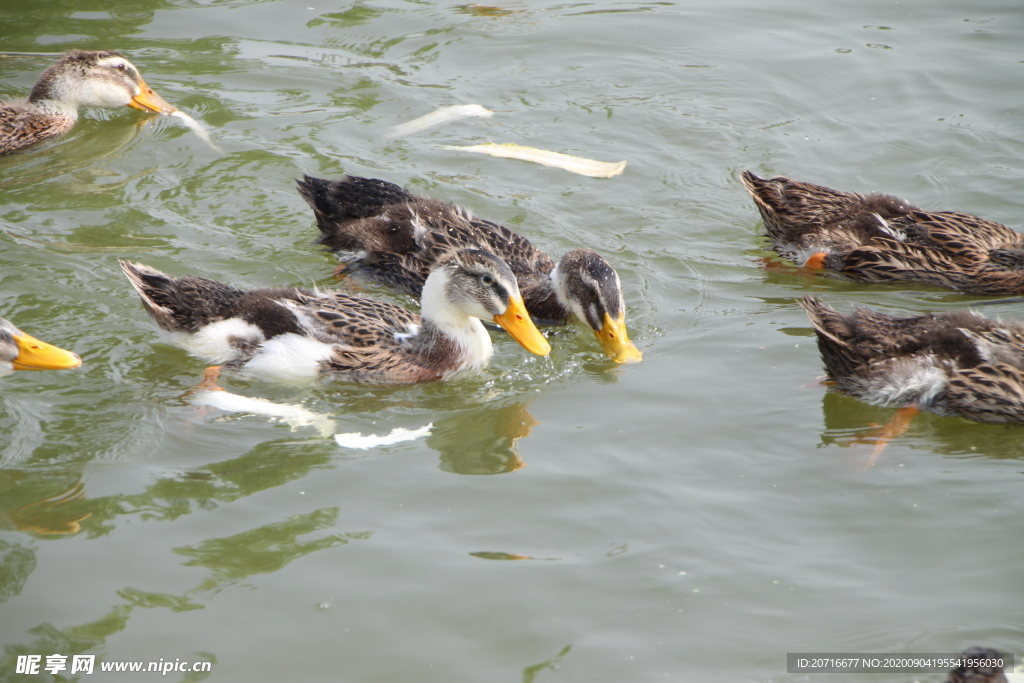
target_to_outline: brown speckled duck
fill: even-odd
[[[773,250],[805,267],[825,270],[857,282],[918,282],[971,293],[1004,295],[1024,293],[1024,235],[1000,224],[963,213],[925,211],[891,195],[849,193],[780,176],[764,180],[746,169],[740,177],[761,213]]]
[[[807,295],[799,302],[816,330],[818,345],[828,377],[839,391],[876,405],[886,405],[930,412],[946,416],[958,416],[981,422],[1024,422],[1024,323],[994,321],[967,310],[900,318],[865,309],[841,313]]]
[[[70,369],[81,365],[81,359],[78,355],[34,338],[18,329],[8,320],[0,317],[0,377],[16,370]]]
[[[110,108],[126,106],[153,113],[169,114],[176,111],[145,83],[135,66],[117,52],[70,50],[56,63],[44,71],[26,100],[0,102],[0,156],[67,133],[76,124],[79,106]]]
[[[641,361],[642,354],[629,339],[625,324],[625,307],[618,275],[605,259],[588,247],[568,251],[557,264],[523,237],[501,225],[474,217],[460,207],[435,199],[414,195],[388,181],[351,176],[335,181],[305,176],[298,184],[300,193],[312,208],[322,234],[319,243],[338,253],[347,253],[352,258],[337,271],[388,284],[417,297],[435,263],[453,250],[471,248],[493,252],[514,271],[529,314],[541,324],[564,324],[573,314],[594,331],[607,356],[619,363]]]
[[[121,266],[157,326],[170,333],[170,341],[211,362],[241,371],[262,381],[304,381],[322,377],[366,384],[408,384],[443,379],[461,371],[486,365],[492,353],[491,338],[479,319],[495,320],[529,351],[546,356],[551,348],[532,322],[523,305],[516,281],[508,266],[491,254],[477,250],[463,250],[449,254],[434,267],[423,288],[421,316],[394,305],[363,297],[290,288],[270,288],[242,291],[216,281],[195,277],[173,278],[147,266],[121,261]]]

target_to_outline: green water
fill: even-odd
[[[863,304],[894,313],[957,309],[984,299],[921,287],[856,285],[764,268],[760,220],[736,177],[744,167],[857,191],[888,191],[926,208],[965,210],[1021,229],[1023,15],[1013,3],[723,1],[468,5],[415,2],[230,1],[0,2],[0,95],[23,95],[58,52],[73,47],[122,49],[158,93],[209,127],[219,154],[175,120],[128,111],[87,111],[73,132],[54,146],[0,159],[0,312],[31,333],[82,355],[79,371],[12,374],[0,380],[0,680],[69,680],[14,672],[18,654],[95,654],[100,661],[209,661],[210,674],[170,674],[162,680],[269,681],[864,681],[863,675],[786,674],[786,652],[955,652],[979,643],[1022,654],[1022,428],[921,415],[869,470],[851,439],[893,413],[825,392],[813,336],[794,299],[809,291],[840,307]],[[312,427],[195,407],[181,398],[200,378],[204,363],[162,343],[116,263],[119,258],[245,285],[333,286],[334,258],[310,246],[318,231],[293,182],[300,175],[381,177],[512,226],[553,255],[585,243],[603,253],[622,276],[631,335],[646,356],[641,364],[615,368],[581,326],[550,330],[552,356],[540,359],[495,334],[495,357],[486,371],[412,389],[267,385],[227,376],[222,384],[236,394],[305,406],[348,433],[434,426],[428,438],[366,451],[344,449]],[[629,165],[622,176],[602,181],[528,163],[441,149],[489,141],[516,143]],[[388,128],[447,105],[478,103],[498,113],[390,141]],[[875,674],[873,682],[941,681],[935,674]],[[1022,320],[1018,303],[983,306],[985,314]],[[79,680],[145,680],[146,675],[96,673]],[[372,287],[369,292],[414,307],[415,302]]]

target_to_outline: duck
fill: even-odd
[[[827,376],[837,390],[871,404],[900,407],[908,415],[921,411],[990,423],[1024,422],[1024,324],[990,319],[968,310],[898,317],[862,308],[843,314],[807,294],[799,302],[814,328]]]
[[[0,317],[0,376],[6,375],[16,370],[32,370],[69,369],[79,367],[82,362],[81,358],[76,354],[39,340],[23,332],[7,319]]]
[[[136,67],[116,51],[98,51],[70,50],[42,73],[27,99],[0,102],[0,155],[8,154],[67,133],[77,123],[79,106],[114,108],[125,106],[152,113],[169,114],[177,111],[145,83]]]
[[[324,379],[347,381],[367,385],[404,385],[445,379],[457,373],[485,366],[492,354],[492,341],[480,319],[494,320],[529,352],[543,356],[550,352],[550,345],[532,322],[524,306],[514,275],[506,264],[492,254],[478,250],[459,250],[438,261],[423,287],[422,308],[419,315],[391,303],[360,296],[287,287],[262,288],[244,291],[216,281],[194,276],[174,277],[144,265],[122,260],[120,265],[155,324],[169,335],[169,341],[216,365],[206,371],[204,381],[218,379],[221,368],[238,371],[261,381],[296,382]]]
[[[974,294],[1009,295],[1024,294],[1024,235],[1002,224],[961,212],[923,210],[895,196],[877,193],[869,194],[846,192],[781,176],[764,179],[745,169],[740,179],[758,207],[774,252],[811,270],[822,270],[855,282],[910,282],[931,285]]]
[[[625,306],[619,276],[611,265],[591,248],[570,249],[557,263],[518,233],[491,221],[474,217],[468,210],[437,199],[415,195],[388,181],[348,175],[337,181],[305,176],[297,182],[299,192],[312,209],[321,235],[317,243],[348,259],[336,272],[339,277],[350,275],[392,286],[412,296],[418,296],[434,264],[452,250],[472,248],[490,251],[506,262],[515,274],[528,311],[538,324],[565,324],[572,315],[586,324],[594,333],[607,357],[618,363],[640,362],[643,355],[629,339],[625,323]]]

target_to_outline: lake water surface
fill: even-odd
[[[0,312],[34,335],[80,353],[81,370],[6,376],[0,407],[0,680],[145,680],[125,674],[18,676],[17,655],[94,654],[102,661],[210,661],[210,674],[170,674],[163,680],[420,682],[865,681],[865,676],[788,674],[788,652],[957,652],[976,643],[1024,654],[1024,428],[923,415],[866,470],[866,449],[850,442],[894,413],[826,392],[812,332],[795,299],[810,291],[840,308],[863,304],[892,313],[953,310],[986,300],[931,288],[851,284],[764,266],[760,218],[736,177],[744,167],[856,191],[888,191],[923,207],[965,211],[1022,228],[1024,16],[1019,3],[819,0],[460,4],[394,0],[133,0],[129,2],[0,0],[0,95],[23,95],[57,54],[72,47],[121,49],[161,95],[209,127],[219,154],[176,121],[129,110],[87,111],[70,136],[47,148],[0,159]],[[193,406],[181,397],[200,380],[204,364],[161,340],[117,265],[118,258],[243,285],[333,286],[334,257],[313,247],[316,225],[293,184],[302,175],[380,177],[512,226],[554,256],[584,243],[603,253],[622,276],[631,336],[646,356],[625,368],[606,362],[591,333],[578,325],[547,331],[555,351],[539,359],[497,333],[493,363],[483,372],[415,388],[269,385],[227,375],[221,384],[236,394],[304,406],[335,432],[379,433],[434,424],[427,438],[369,450],[341,449],[325,429]],[[621,176],[597,180],[533,164],[442,149],[485,142],[511,142],[629,165]],[[449,105],[470,103],[498,112],[398,139],[383,139],[390,127]],[[1019,302],[980,306],[987,315],[1024,320]],[[874,674],[878,682],[941,681],[935,674]],[[368,292],[413,307],[417,303],[377,287]]]

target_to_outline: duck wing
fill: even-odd
[[[0,102],[0,155],[7,154],[44,140],[62,135],[72,128],[75,122],[72,117],[46,114],[24,101],[11,101],[9,102]]]
[[[331,346],[330,356],[321,364],[323,372],[344,380],[370,385],[389,384],[409,384],[439,379],[445,376],[446,367],[438,367],[404,341],[420,333],[421,325],[420,316],[390,303],[337,293],[304,293],[292,299],[281,301],[282,305],[292,308],[308,336]]]
[[[453,250],[479,249],[494,253],[508,264],[516,276],[525,295],[530,281],[547,277],[555,265],[551,259],[521,235],[494,222],[476,218],[460,207],[438,200],[411,194],[399,186],[387,181],[351,176],[335,181],[305,176],[298,184],[300,193],[313,209],[321,235],[319,242],[335,252],[354,252],[341,271],[393,286],[414,296],[419,296],[426,277],[439,260]]]

